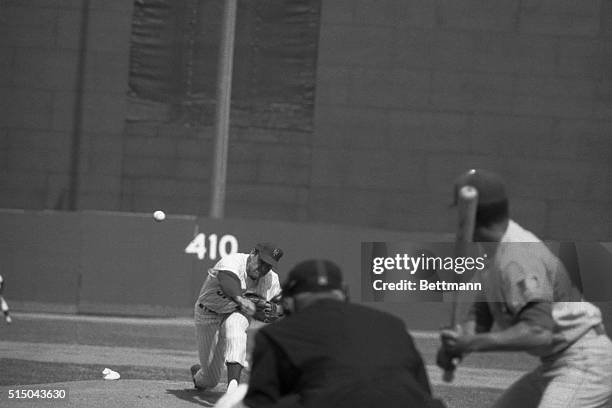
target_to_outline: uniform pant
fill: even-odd
[[[1,295],[0,297],[0,309],[3,313],[7,314],[9,311],[9,307],[7,303]]]
[[[612,343],[606,335],[598,335],[592,330],[553,360],[545,362],[533,371],[522,377],[507,390],[495,404],[495,408],[612,408]]]
[[[212,388],[218,384],[226,363],[237,363],[246,366],[247,329],[249,325],[249,318],[238,312],[223,314],[219,314],[202,309],[196,306],[195,317],[196,340],[198,344],[198,351],[201,368],[194,377],[196,385],[203,388]]]

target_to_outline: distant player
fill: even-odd
[[[6,323],[9,324],[13,321],[9,313],[9,307],[7,303],[2,295],[4,287],[4,281],[2,275],[0,275],[0,307],[4,315]]]
[[[489,258],[488,266],[482,275],[483,292],[473,305],[467,321],[458,329],[441,331],[442,346],[438,354],[438,365],[447,370],[453,368],[453,359],[471,352],[500,351],[525,351],[540,358],[541,365],[514,383],[495,403],[496,408],[563,408],[612,407],[612,343],[605,333],[599,309],[590,303],[584,301],[573,286],[565,269],[557,257],[534,235],[510,219],[504,184],[498,175],[484,170],[472,170],[457,179],[455,191],[466,185],[476,187],[479,195],[474,241],[481,243]],[[500,330],[490,331],[494,322]]]
[[[227,368],[228,392],[237,387],[242,370],[246,365],[247,331],[251,317],[256,311],[254,303],[245,296],[247,292],[256,294],[267,300],[271,300],[280,293],[280,285],[277,273],[273,271],[283,254],[281,249],[270,243],[259,243],[248,253],[235,253],[222,258],[214,267],[208,270],[208,274],[195,305],[195,322],[200,364],[191,367],[191,373],[195,387],[200,389],[213,388],[218,384],[224,364]]]

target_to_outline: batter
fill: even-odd
[[[509,218],[508,204],[503,183],[496,174],[482,170],[472,170],[458,179],[455,190],[469,184],[478,190],[479,196],[474,242],[482,242],[490,261],[482,276],[483,292],[473,305],[467,322],[458,329],[441,331],[442,346],[438,354],[438,365],[445,369],[452,368],[454,359],[471,352],[498,351],[525,351],[540,358],[542,365],[518,380],[500,398],[494,406],[498,408],[597,408],[612,407],[612,343],[605,333],[599,308],[581,298],[580,293],[573,287],[565,269],[557,257],[533,234],[520,226]],[[494,322],[499,330],[491,331]]]

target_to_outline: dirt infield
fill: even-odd
[[[161,407],[172,408],[193,407],[197,405],[211,407],[224,392],[220,387],[212,391],[200,392],[194,389],[190,382],[165,381],[157,380],[120,380],[114,381],[90,380],[44,384],[39,384],[35,386],[6,386],[0,387],[0,399],[2,406],[35,407],[47,406],[62,407],[87,408],[101,407],[108,408],[138,407],[145,408],[154,408]],[[18,389],[33,389],[35,388],[58,389],[63,388],[68,389],[68,396],[66,400],[18,399],[8,399],[8,391]]]
[[[68,399],[63,401],[25,400],[8,400],[8,389],[31,389],[36,387],[28,386],[6,386],[0,387],[0,400],[3,406],[29,407],[38,408],[43,406],[85,408],[95,408],[103,406],[104,408],[127,407],[145,408],[154,407],[176,408],[200,406],[211,408],[223,393],[224,385],[213,390],[203,392],[193,389],[190,382],[181,382],[165,380],[121,380],[115,381],[89,380],[35,385],[40,388],[65,388],[69,390]],[[488,407],[500,393],[489,389],[472,390],[441,386],[435,388],[437,395],[446,401],[448,407]]]
[[[44,315],[16,313],[12,326],[0,325],[0,406],[17,407],[69,406],[90,408],[119,406],[154,407],[213,406],[227,386],[223,383],[211,392],[199,392],[193,389],[188,369],[197,359],[191,322],[173,319],[142,319],[64,315]],[[470,356],[459,368],[454,382],[450,385],[441,381],[441,372],[434,363],[438,341],[436,332],[413,332],[417,345],[425,360],[435,395],[444,399],[449,408],[471,407],[482,408],[489,406],[511,382],[533,366],[534,362],[523,355],[511,353],[491,353],[484,356]],[[33,389],[42,387],[49,388],[67,387],[69,395],[67,402],[8,400],[9,389]],[[106,366],[121,373],[121,379],[116,381],[102,380],[102,371]]]

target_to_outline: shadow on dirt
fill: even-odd
[[[192,388],[187,389],[167,389],[166,393],[174,396],[179,399],[206,407],[210,407],[214,406],[218,399],[225,394],[221,391],[209,390],[203,391]]]

